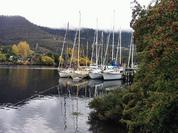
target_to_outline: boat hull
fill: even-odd
[[[78,78],[82,79],[88,77],[88,72],[86,71],[76,71],[72,73],[70,74],[72,75],[70,75],[72,79],[77,79]]]
[[[89,77],[92,79],[99,79],[103,77],[104,76],[100,73],[89,73]]]
[[[60,79],[61,78],[67,78],[71,76],[71,73],[75,72],[73,71],[75,70],[68,68],[70,69],[64,69],[60,71],[58,71]]]
[[[103,73],[103,79],[106,80],[115,80],[122,79],[122,73],[113,73],[115,74],[111,73],[107,72],[109,73]]]
[[[62,78],[66,78],[70,77],[70,73],[63,72],[59,72],[59,77]]]

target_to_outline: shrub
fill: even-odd
[[[48,65],[54,65],[54,59],[53,59],[50,57],[46,55],[42,56],[41,57],[41,63]]]
[[[0,52],[0,61],[2,62],[6,61],[6,55]]]

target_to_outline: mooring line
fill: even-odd
[[[56,86],[53,86],[49,88],[39,92],[33,95],[18,102],[14,104],[7,105],[6,107],[14,107],[18,105],[19,105],[19,104],[34,98],[40,95],[41,94],[42,94],[48,91],[57,87],[59,85],[54,85]]]

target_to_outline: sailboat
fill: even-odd
[[[90,70],[89,75],[90,78],[93,79],[99,79],[103,77],[101,68],[98,67],[98,66],[95,68]]]
[[[84,78],[88,76],[89,72],[87,69],[82,69],[84,68],[80,67],[80,61],[79,63],[80,59],[79,61],[80,57],[80,33],[81,19],[81,12],[79,12],[79,30],[78,34],[79,32],[78,39],[78,64],[77,62],[78,66],[77,64],[77,70],[73,71],[70,75],[71,76],[73,80],[78,81],[79,81]]]
[[[107,69],[103,71],[103,79],[106,80],[113,80],[122,79],[122,77],[124,70],[123,72],[124,68],[120,67],[122,68],[113,68]]]
[[[76,43],[77,39],[78,31],[76,31],[74,40],[73,45],[71,58],[69,67],[68,68],[61,71],[60,71],[59,75],[60,73],[60,77],[67,78],[72,76],[70,75],[74,72],[74,68],[72,68],[72,63],[74,54],[74,50]]]
[[[61,66],[62,62],[61,64],[61,59],[59,61],[58,69],[59,77],[64,78],[70,77],[70,74],[68,73],[71,73],[71,69],[66,68],[62,68]],[[60,59],[61,57],[62,58],[64,51],[64,46],[66,42],[67,33],[69,28],[69,24],[68,22],[67,26],[64,38],[61,52]]]
[[[95,44],[96,48],[96,60],[95,64],[92,63],[91,67],[90,65],[89,77],[92,79],[99,79],[103,77],[102,75],[102,71],[101,66],[98,65],[99,54],[98,47],[98,29],[97,27],[96,36],[95,43],[94,43],[93,44],[92,49],[93,47],[92,51],[93,52],[94,47],[94,44]],[[103,38],[103,32],[102,34],[102,40]],[[90,58],[92,59],[93,57],[93,56]],[[94,54],[92,53],[92,56]]]
[[[113,34],[112,49],[112,66],[107,66],[106,68],[103,72],[103,79],[106,80],[113,80],[122,79],[124,70],[125,70],[124,67],[120,66],[117,65],[118,50],[120,49],[120,64],[122,63],[121,60],[121,33],[120,31],[118,42],[117,50],[116,55],[116,60],[114,57],[114,25],[113,28]]]

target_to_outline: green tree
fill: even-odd
[[[134,40],[138,50],[139,54],[139,62],[140,60],[139,70],[136,76],[134,84],[132,86],[132,90],[138,90],[138,92],[142,93],[141,100],[135,102],[134,106],[132,106],[132,110],[129,115],[129,119],[125,120],[127,124],[134,128],[139,128],[145,131],[158,132],[176,132],[178,129],[178,117],[175,111],[178,107],[178,89],[177,85],[178,79],[177,71],[178,61],[178,52],[177,48],[178,44],[178,8],[178,2],[175,0],[161,0],[156,2],[154,6],[149,6],[147,10],[140,8],[139,4],[136,5],[136,11],[138,16],[134,18],[132,25],[134,32]],[[172,118],[172,122],[168,120]]]

